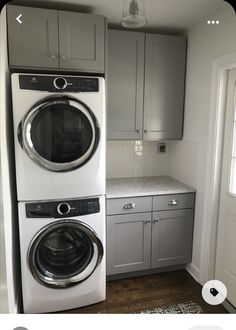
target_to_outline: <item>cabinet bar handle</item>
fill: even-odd
[[[179,204],[179,201],[174,199],[168,202],[169,207],[170,206],[175,206]]]
[[[141,129],[137,129],[136,132],[141,134],[142,132],[142,130]]]
[[[135,203],[129,203],[131,204],[126,204],[122,207],[125,209],[133,209],[137,206],[136,205]]]
[[[144,130],[145,135],[146,134],[149,133],[149,130]]]
[[[152,221],[153,223],[153,224],[157,223],[159,220],[160,219],[156,218]]]
[[[152,222],[149,220],[145,220],[144,223],[144,225],[146,225]]]

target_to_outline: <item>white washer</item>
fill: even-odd
[[[20,240],[22,281],[23,308],[25,313],[43,313],[71,309],[96,303],[105,299],[105,255],[104,251],[105,243],[105,196],[100,196],[87,199],[67,200],[62,201],[19,203],[19,218]]]
[[[13,73],[12,78],[12,94],[16,169],[17,191],[18,201],[42,200],[72,198],[101,195],[105,194],[105,85],[104,78],[100,77],[63,76],[39,74],[29,74]]]

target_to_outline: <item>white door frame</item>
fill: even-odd
[[[202,285],[209,280],[215,278],[216,245],[217,232],[218,226],[219,197],[220,193],[221,171],[222,165],[224,129],[227,91],[227,74],[230,69],[236,68],[236,52],[216,58],[213,62],[212,78],[210,107],[210,117],[207,153],[205,191],[203,219],[202,228],[200,269],[199,280]]]

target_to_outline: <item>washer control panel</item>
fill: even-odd
[[[33,90],[53,92],[77,92],[75,93],[84,92],[99,92],[99,79],[94,77],[83,77],[69,76],[41,75],[19,74],[19,85],[20,89],[27,90]]]
[[[100,212],[99,198],[91,198],[89,199],[82,199],[78,200],[46,202],[30,203],[26,203],[25,207],[26,209],[26,218],[58,218],[73,217],[91,214]]]

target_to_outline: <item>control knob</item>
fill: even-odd
[[[65,89],[67,86],[67,82],[65,78],[61,77],[58,77],[54,79],[53,83],[55,88],[60,89]]]
[[[68,215],[71,209],[70,205],[68,203],[64,202],[60,203],[57,207],[57,211],[59,214],[65,216],[63,215]]]

